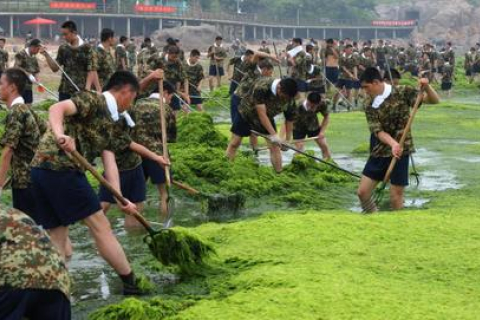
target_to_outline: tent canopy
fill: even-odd
[[[42,18],[39,17],[25,22],[23,23],[26,25],[52,25],[57,23],[56,21]]]

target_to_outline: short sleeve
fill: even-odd
[[[384,131],[377,113],[372,107],[367,107],[365,112],[368,125],[371,133],[377,135],[379,132]]]
[[[12,148],[12,149],[16,149],[21,137],[23,130],[23,122],[20,116],[22,114],[14,110],[9,112],[6,119],[5,130],[4,134],[0,140],[0,145],[3,147],[8,146]]]
[[[295,100],[291,100],[293,101],[288,102],[287,108],[285,112],[284,111],[284,116],[286,121],[294,121],[295,116],[297,107],[295,103]]]
[[[419,93],[419,90],[413,87],[409,86],[405,86],[403,90],[403,96],[405,100],[405,104],[406,102],[412,109],[416,101],[416,99]]]
[[[269,88],[265,88],[262,87],[258,88],[254,88],[253,91],[253,101],[254,105],[257,105],[266,104],[270,95]]]
[[[128,149],[133,141],[128,131],[129,130],[125,130],[125,124],[118,122],[120,123],[115,123],[114,130],[112,130],[112,135],[109,140],[109,143],[106,149],[115,153],[123,152]],[[119,121],[126,122],[122,117]]]
[[[97,108],[98,99],[93,95],[97,95],[95,93],[85,92],[79,92],[81,93],[76,93],[71,99],[71,101],[75,104],[77,111],[76,115],[74,116],[80,118],[84,118],[88,117],[91,113],[93,113],[95,108]]]
[[[63,66],[65,65],[66,55],[66,50],[64,46],[60,46],[58,51],[57,54],[56,60],[59,65]]]
[[[98,59],[97,55],[95,51],[91,46],[87,46],[85,49],[86,53],[87,69],[87,71],[97,71],[98,69]]]
[[[14,67],[17,68],[25,68],[23,61],[24,61],[21,56],[20,53],[17,53],[14,58],[15,59],[14,63]]]

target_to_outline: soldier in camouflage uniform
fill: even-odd
[[[190,101],[192,105],[196,106],[198,111],[203,111],[201,93],[201,85],[204,78],[204,71],[202,66],[199,62],[200,58],[200,52],[195,49],[191,51],[190,56],[184,63],[184,68],[186,72],[188,81],[190,88],[189,92],[190,96]]]
[[[252,50],[246,50],[245,53],[239,56],[235,56],[229,60],[229,62],[227,66],[227,73],[229,76],[230,72],[230,67],[233,66],[233,70],[230,79],[229,96],[232,96],[237,88],[243,76],[244,75],[242,69],[241,71],[241,66],[244,59],[248,51],[248,55],[254,54]]]
[[[267,46],[267,42],[264,40],[262,40],[261,45],[261,46],[258,50],[259,52],[263,52],[267,54],[271,54],[270,48]]]
[[[26,104],[32,104],[33,100],[32,81],[30,80],[36,80],[37,77],[40,71],[40,68],[36,56],[42,49],[41,45],[40,40],[34,39],[29,43],[28,47],[22,50],[15,55],[15,62],[14,67],[22,69],[28,73],[30,78],[27,82],[24,92],[22,92],[22,96]]]
[[[141,294],[134,275],[124,252],[113,233],[109,222],[102,210],[96,194],[90,185],[82,168],[69,158],[69,153],[77,149],[91,163],[100,155],[103,161],[106,179],[120,192],[118,169],[115,160],[115,154],[129,147],[128,141],[116,137],[114,127],[119,115],[130,107],[139,89],[138,80],[129,72],[116,72],[110,79],[103,94],[92,92],[80,92],[71,99],[57,103],[49,109],[49,128],[41,140],[33,160],[31,173],[36,204],[36,218],[39,224],[49,231],[53,241],[63,256],[65,256],[69,225],[83,221],[90,230],[101,255],[115,270],[123,282],[123,294]],[[128,215],[138,211],[136,206],[128,200],[126,205],[119,203],[120,209]]]
[[[454,73],[454,67],[447,61],[445,61],[442,72],[441,85],[441,90],[446,93],[447,97],[450,97],[453,83]]]
[[[468,51],[465,55],[464,64],[464,68],[466,76],[469,80],[469,83],[472,83],[474,79],[473,66],[475,60],[476,52],[476,51],[474,47],[471,47],[469,53]]]
[[[128,38],[124,36],[121,36],[118,44],[115,50],[116,70],[119,71],[124,71],[128,70],[128,60],[126,47],[128,44]]]
[[[190,88],[188,78],[184,66],[178,56],[180,52],[178,46],[169,46],[168,51],[165,55],[157,54],[149,58],[149,66],[151,70],[163,69],[164,73],[165,81],[170,82],[181,95],[186,104],[182,103],[178,97],[176,96],[172,99],[171,106],[177,113],[182,107],[185,112],[189,112],[190,97],[189,92]],[[183,91],[179,91],[182,87]],[[149,95],[152,91],[148,91]]]
[[[351,103],[352,97],[351,93],[352,89],[355,89],[355,83],[358,79],[358,63],[357,59],[353,56],[353,49],[352,45],[348,45],[345,48],[345,52],[341,56],[339,61],[340,71],[340,76],[337,85],[339,92],[334,96],[333,103],[334,110],[338,109],[337,108],[337,103],[340,97],[340,92],[344,92],[344,95],[347,100],[348,110],[350,110]]]
[[[80,90],[91,90],[94,84],[97,91],[101,93],[101,88],[97,80],[98,76],[97,71],[98,63],[94,48],[90,45],[84,42],[77,34],[77,27],[73,21],[65,21],[61,27],[61,32],[67,44],[60,45],[55,62],[45,49],[42,53],[45,57],[49,66],[54,73],[60,70],[58,65],[62,66],[64,70]],[[59,90],[59,99],[60,101],[69,99],[77,90],[63,74],[62,75]]]
[[[162,138],[162,128],[160,118],[159,91],[157,86],[152,94],[147,98],[138,100],[130,112],[136,124],[132,132],[132,138],[139,143],[140,143],[153,152],[163,155]],[[141,164],[147,181],[149,178],[151,183],[157,186],[161,202],[160,209],[160,214],[164,222],[167,219],[168,209],[167,201],[168,197],[165,181],[165,168],[158,163],[143,156]],[[169,105],[174,95],[175,91],[171,83],[165,82],[163,87],[165,114],[167,128],[168,142],[175,142],[176,138],[176,118],[173,110]]]
[[[148,62],[151,56],[152,56],[158,53],[157,52],[156,48],[152,43],[150,38],[145,38],[145,39],[142,45],[142,48],[138,56],[137,61],[138,66],[137,73],[137,74],[140,79],[144,79],[148,74],[149,69]]]
[[[386,61],[388,52],[388,48],[385,45],[383,40],[381,39],[379,40],[378,41],[378,45],[375,49],[375,53],[377,65],[381,70],[385,70],[386,66]]]
[[[366,117],[371,133],[370,156],[364,169],[358,190],[358,195],[365,212],[373,212],[377,210],[371,199],[372,193],[378,183],[382,181],[390,164],[392,157],[396,157],[398,161],[391,176],[390,198],[392,209],[402,209],[404,188],[408,183],[408,174],[409,156],[414,150],[411,132],[408,133],[404,146],[400,146],[398,142],[401,136],[410,116],[410,110],[413,106],[419,93],[417,89],[407,86],[394,87],[383,82],[380,72],[374,68],[367,68],[362,76],[361,83],[368,96],[366,107]],[[420,79],[420,85],[425,92],[422,102],[435,104],[439,102],[438,96],[428,83],[428,79]]]
[[[2,73],[3,72],[7,69],[8,65],[9,54],[8,53],[5,49],[6,39],[0,37],[0,77]]]
[[[214,45],[210,46],[208,49],[207,57],[210,59],[209,76],[209,81],[210,91],[214,90],[213,81],[215,77],[217,80],[217,87],[221,87],[221,78],[224,74],[224,61],[227,57],[227,53],[226,49],[222,45],[223,38],[220,36],[216,36]]]
[[[293,123],[293,139],[297,140],[304,139],[308,137],[317,137],[315,141],[321,150],[323,158],[327,160],[331,159],[331,154],[326,140],[325,133],[329,123],[330,118],[326,101],[322,101],[321,95],[317,92],[311,92],[303,102],[296,108]],[[304,142],[296,142],[295,144],[297,149],[302,150],[304,149]],[[318,113],[321,113],[323,118],[320,125],[318,118]]]
[[[71,320],[70,293],[71,281],[65,264],[46,232],[29,217],[20,211],[12,208],[6,208],[0,205],[0,319],[18,320],[27,319]]]
[[[407,57],[405,71],[411,73],[411,75],[415,77],[418,76],[418,68],[417,66],[418,62],[417,55],[417,51],[414,45],[415,44],[410,43],[409,46],[406,51],[406,55]]]
[[[287,140],[290,140],[292,131],[292,123],[295,107],[295,103],[294,99],[298,92],[296,81],[290,78],[282,79],[276,79],[268,77],[262,77],[255,82],[250,90],[248,95],[242,99],[239,108],[239,116],[236,117],[231,127],[232,137],[226,152],[229,159],[234,160],[238,148],[241,144],[242,138],[250,136],[252,129],[270,136],[268,143],[270,151],[271,162],[276,172],[282,171],[282,159],[279,145],[283,142],[276,133],[276,127],[274,117],[280,113],[284,114],[286,121],[286,132]]]
[[[303,50],[302,43],[302,39],[298,38],[294,38],[292,41],[293,46],[294,46],[291,50],[287,52],[288,58],[292,67],[291,68],[291,77],[297,81],[298,90],[301,92],[306,92],[307,88],[306,84],[307,66],[307,53]]]
[[[96,50],[98,62],[98,74],[100,86],[103,87],[108,81],[115,71],[116,67],[114,58],[111,51],[115,43],[114,31],[110,29],[106,28],[101,31],[101,43],[97,46]]]
[[[135,41],[134,39],[130,39],[130,41],[126,47],[126,49],[128,57],[128,70],[132,72],[134,72],[134,69],[136,65],[137,55]]]
[[[0,145],[3,149],[2,152],[0,170],[0,193],[5,182],[8,170],[11,166],[12,178],[12,189],[13,207],[22,211],[34,218],[34,212],[35,206],[30,177],[30,164],[34,155],[42,135],[46,129],[46,124],[38,116],[24,101],[20,94],[29,80],[23,71],[18,69],[7,69],[0,79],[0,99],[6,102],[9,110],[6,119],[5,126],[5,130],[0,140]]]

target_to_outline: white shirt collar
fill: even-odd
[[[104,50],[105,50],[105,48],[101,42],[99,45],[98,43],[98,47]]]
[[[82,46],[84,44],[84,40],[78,35],[77,34],[78,42],[78,46]]]
[[[313,74],[313,73],[315,69],[315,65],[313,64],[311,64],[310,67],[309,71],[308,69],[308,74],[311,74],[309,75]]]
[[[194,64],[191,63],[189,58],[187,58],[186,61],[187,65],[190,66],[196,66],[198,63],[198,61]]]
[[[372,106],[374,109],[378,109],[383,103],[391,94],[392,90],[392,86],[386,83],[384,83],[384,90],[382,94],[375,97],[372,103]]]
[[[12,101],[12,102],[10,106],[11,107],[17,104],[25,104],[25,103],[24,99],[20,96],[16,98]]]
[[[148,97],[152,99],[157,99],[157,101],[160,97],[160,94],[158,93],[153,93]],[[166,102],[164,97],[163,99],[164,103]]]
[[[25,51],[28,56],[31,56],[29,48],[27,48],[29,47],[25,48]]]
[[[112,119],[116,122],[120,119],[120,116],[124,117],[129,127],[134,127],[135,125],[134,121],[133,120],[130,116],[127,111],[123,111],[120,115],[118,111],[118,106],[117,102],[115,98],[109,91],[106,91],[102,93],[102,94],[105,98],[107,105],[109,111]]]
[[[275,79],[272,84],[271,87],[271,92],[275,95],[277,95],[277,89],[279,82],[280,84],[281,79]]]
[[[305,110],[308,111],[309,109],[307,104],[307,100],[304,100],[304,102],[302,104]]]
[[[118,44],[117,47],[120,47],[125,48],[123,44]]]
[[[293,58],[298,54],[303,51],[303,47],[300,45],[292,49],[287,52],[288,55]]]

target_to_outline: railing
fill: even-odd
[[[325,18],[320,18],[312,20],[302,19],[287,19],[280,17],[275,17],[252,14],[237,14],[199,11],[195,11],[184,8],[177,8],[176,13],[162,14],[154,13],[136,12],[133,6],[123,1],[118,1],[119,6],[110,4],[105,6],[102,3],[98,4],[96,9],[84,10],[77,10],[55,9],[50,8],[49,1],[41,0],[32,0],[28,1],[16,0],[0,0],[0,12],[5,13],[29,12],[34,13],[73,13],[93,13],[110,15],[117,14],[134,14],[140,16],[157,16],[165,18],[171,17],[173,19],[191,19],[221,21],[229,21],[280,26],[319,26],[346,27],[350,26],[354,27],[367,26],[371,26],[371,20],[340,20]]]

